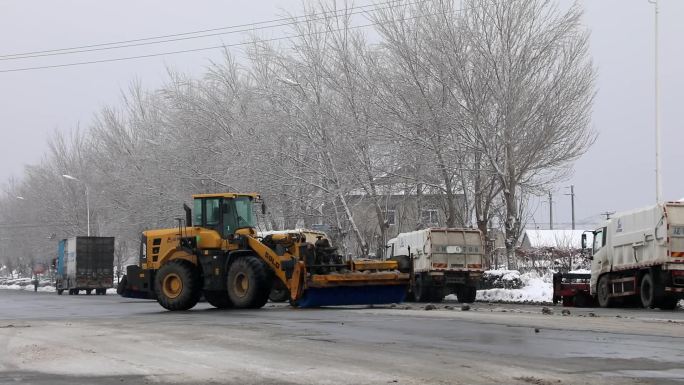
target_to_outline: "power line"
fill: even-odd
[[[130,60],[170,55],[183,53],[187,53],[242,46],[252,44],[252,42],[237,43],[207,47],[164,52],[160,53],[132,56],[116,58],[67,63],[63,64],[29,67],[17,68],[5,70],[0,70],[0,73],[18,72],[47,69],[62,68],[66,67],[86,65]],[[318,34],[371,27],[382,24],[383,23],[371,23],[345,28],[331,29],[313,33],[293,35],[282,37],[258,40],[259,43],[264,43],[314,35]],[[394,19],[391,21],[404,21],[438,14],[427,14],[401,19]]]
[[[101,51],[181,41],[261,30],[297,24],[300,20],[307,21],[323,20],[331,14],[335,17],[356,15],[368,12],[366,8],[373,7],[372,10],[390,9],[396,6],[398,0],[392,0],[385,3],[387,7],[380,7],[372,4],[368,5],[351,7],[344,9],[337,9],[333,11],[322,12],[289,18],[274,19],[270,20],[196,31],[172,34],[114,42],[85,45],[65,48],[12,54],[0,55],[0,61],[4,61],[73,54],[88,52]],[[417,3],[403,3],[408,6]],[[351,10],[358,10],[355,12],[346,12]],[[338,16],[342,12],[346,13]],[[271,24],[279,22],[281,24]]]

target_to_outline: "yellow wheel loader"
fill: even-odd
[[[185,226],[180,219],[178,228],[143,231],[139,265],[127,267],[126,287],[120,288],[120,294],[133,297],[156,298],[160,305],[169,310],[187,310],[196,305],[202,295],[212,305],[218,308],[260,308],[267,302],[274,282],[278,280],[289,293],[290,304],[301,307],[395,303],[403,301],[409,282],[409,275],[398,271],[397,262],[359,259],[347,260],[325,242],[315,243],[307,242],[305,235],[294,233],[273,234],[258,238],[255,226],[254,205],[262,202],[258,194],[221,193],[193,195],[193,209],[184,206],[186,213]]]

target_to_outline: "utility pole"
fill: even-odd
[[[606,217],[606,220],[610,219],[610,216],[616,212],[613,211],[607,211],[600,214],[603,215]]]
[[[552,231],[553,229],[553,204],[552,195],[551,191],[548,192],[549,202],[549,227]]]
[[[662,201],[661,161],[660,134],[660,121],[659,117],[660,113],[660,106],[659,101],[660,97],[659,82],[659,38],[658,29],[659,7],[658,0],[649,0],[649,3],[654,4],[654,36],[655,42],[654,47],[654,61],[655,69],[654,73],[655,77],[655,136],[656,146],[655,150],[656,160],[656,166],[655,170],[656,176],[656,200],[659,205]]]
[[[574,189],[574,185],[569,185],[570,190],[570,194],[564,194],[571,196],[571,206],[572,224],[572,229],[575,230],[575,202],[574,200],[575,196]]]

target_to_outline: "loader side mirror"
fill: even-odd
[[[266,213],[266,205],[264,201],[263,203],[262,201],[261,206],[262,215],[265,215]]]
[[[581,236],[581,247],[583,251],[587,249],[587,238],[586,233],[583,233]]]

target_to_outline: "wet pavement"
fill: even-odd
[[[474,304],[469,311],[462,311],[459,304],[438,304],[435,310],[424,310],[426,304],[400,304],[395,306],[312,309],[294,309],[281,304],[268,304],[264,309],[220,311],[203,304],[188,312],[168,313],[153,301],[126,299],[115,296],[58,296],[54,294],[0,290],[0,384],[21,382],[39,384],[60,383],[93,383],[92,378],[99,378],[98,383],[114,383],[125,375],[125,383],[298,383],[509,384],[587,384],[602,383],[655,384],[684,383],[684,310],[669,312],[640,309],[567,309],[571,314],[562,314],[563,308],[550,306],[544,315],[540,305]]]

